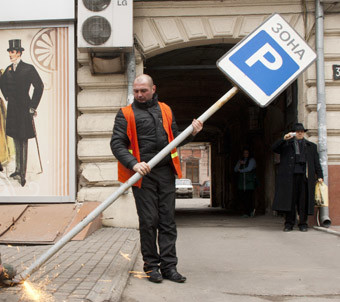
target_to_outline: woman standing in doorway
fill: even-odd
[[[237,185],[238,187],[239,197],[244,209],[244,217],[253,217],[255,213],[254,195],[254,191],[256,187],[256,173],[255,171],[256,167],[256,163],[255,159],[250,156],[250,152],[249,148],[244,148],[243,150],[241,159],[239,159],[234,169],[234,170],[238,175]]]

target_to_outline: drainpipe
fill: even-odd
[[[127,105],[128,105],[132,104],[134,100],[133,87],[133,83],[136,76],[136,65],[134,48],[132,48],[132,51],[126,54],[127,68]],[[128,191],[126,191],[122,194],[128,194]]]
[[[134,49],[132,49],[132,51],[126,54],[127,66],[127,79],[128,83],[127,92],[127,105],[132,104],[134,99],[133,92],[133,84],[136,74],[136,65]]]
[[[324,17],[323,7],[319,0],[315,0],[315,4],[316,44],[317,59],[316,62],[316,75],[317,97],[317,105],[318,127],[318,141],[320,161],[321,166],[323,171],[324,179],[325,184],[328,185],[328,167],[327,144],[326,110],[325,93],[324,63],[324,29],[323,25]],[[320,207],[319,217],[321,225],[328,228],[331,224],[331,221],[329,217],[329,207]]]

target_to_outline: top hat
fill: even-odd
[[[308,130],[309,129],[305,129],[302,123],[295,123],[293,130],[293,131],[297,132],[295,131],[302,131],[307,132]]]
[[[12,50],[20,51],[24,51],[24,48],[21,47],[21,40],[19,39],[12,39],[14,40],[9,40],[9,49],[8,47],[7,51],[14,51]]]

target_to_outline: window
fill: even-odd
[[[199,160],[197,159],[191,159],[186,162],[186,178],[188,178],[192,180],[192,183],[199,183]]]

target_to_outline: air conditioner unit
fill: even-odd
[[[133,45],[133,0],[78,0],[78,28],[77,32],[78,48],[81,52],[87,52],[91,51],[96,52],[105,52],[115,50],[129,51]]]

